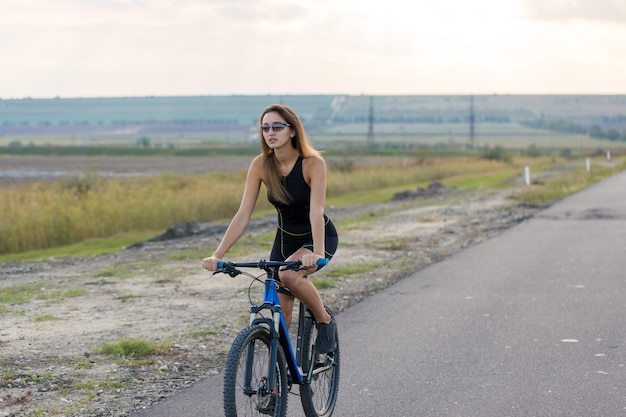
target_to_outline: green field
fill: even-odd
[[[365,145],[390,146],[480,147],[497,145],[514,148],[524,148],[532,144],[540,147],[553,148],[591,149],[622,148],[626,145],[626,96],[584,95],[376,96],[321,95],[141,97],[0,100],[0,146],[24,147],[66,145],[85,148],[90,147],[135,146],[141,141],[153,148],[177,148],[211,146],[221,143],[245,145],[258,142],[256,125],[259,112],[270,103],[282,103],[292,107],[300,115],[311,138],[318,146],[327,148]],[[474,141],[470,134],[470,113],[474,111]],[[371,125],[373,136],[368,136]]]

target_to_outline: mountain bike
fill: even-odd
[[[252,279],[247,293],[251,303],[249,326],[242,330],[234,341],[228,355],[224,378],[224,409],[226,417],[269,415],[282,417],[286,415],[288,396],[294,384],[299,385],[299,393],[304,412],[307,417],[330,417],[334,410],[338,392],[340,363],[339,338],[336,332],[337,348],[328,354],[319,354],[314,350],[317,331],[315,319],[312,313],[303,303],[299,302],[297,333],[294,351],[281,308],[278,293],[280,282],[276,279],[281,268],[296,270],[301,268],[301,261],[261,261],[256,262],[219,262],[217,273],[225,273],[233,277],[243,274]],[[255,282],[263,283],[263,302],[259,305],[252,301],[251,288]],[[254,268],[264,270],[263,274],[256,276],[239,268]],[[327,263],[328,259],[320,259],[319,266]],[[332,315],[332,311],[326,306],[326,310]]]

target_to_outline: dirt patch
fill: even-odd
[[[225,225],[196,224],[183,226],[178,236],[161,236],[117,253],[83,258],[52,259],[29,263],[16,262],[0,264],[0,288],[22,286],[32,292],[28,299],[6,306],[0,315],[0,416],[48,415],[97,416],[126,416],[160,401],[204,377],[221,372],[226,353],[237,332],[245,326],[248,306],[247,279],[208,274],[200,266],[201,254],[209,254],[219,241]],[[337,278],[334,286],[321,290],[323,298],[335,311],[339,312],[410,274],[461,250],[491,237],[533,215],[535,209],[519,206],[504,193],[451,192],[444,194],[430,193],[427,198],[407,198],[382,204],[328,210],[340,229],[340,247],[332,263],[316,275],[320,280],[346,265],[375,262],[368,271]],[[102,343],[117,341],[124,338],[144,339],[163,344],[163,348],[155,354],[139,358],[117,358],[98,353]],[[250,235],[259,235],[274,228],[274,218],[270,217],[253,222]],[[266,258],[270,245],[271,241],[259,243],[258,250],[241,257],[250,260]]]

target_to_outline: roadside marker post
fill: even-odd
[[[525,184],[526,186],[530,186],[530,171],[528,166],[525,166]]]

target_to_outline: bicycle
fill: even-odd
[[[219,262],[217,273],[225,273],[233,277],[243,274],[252,279],[247,295],[251,303],[249,326],[242,330],[235,339],[228,355],[224,378],[224,409],[226,417],[251,416],[263,414],[284,417],[287,409],[287,396],[294,384],[298,385],[303,409],[306,417],[330,417],[334,410],[338,392],[340,364],[339,339],[336,332],[337,348],[332,352],[321,355],[315,351],[316,324],[313,314],[303,303],[299,302],[298,324],[295,353],[289,336],[279,300],[277,275],[280,268],[299,270],[301,261],[262,261],[255,262]],[[252,302],[251,288],[256,281],[264,284],[262,305]],[[238,268],[258,268],[265,272],[258,276],[242,271]],[[328,259],[321,259],[317,264],[322,265],[327,263]],[[325,305],[326,310],[332,315],[332,311]],[[268,317],[263,316],[264,311]]]

